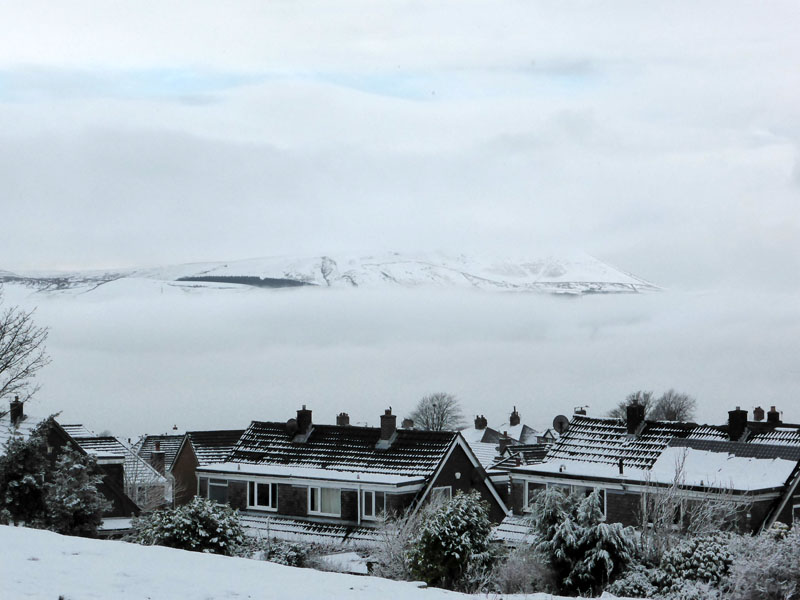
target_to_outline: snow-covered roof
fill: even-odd
[[[671,439],[686,437],[693,434],[694,439],[726,439],[726,434],[719,428],[686,423],[647,421],[640,433],[634,436],[628,436],[625,422],[615,418],[598,418],[579,415],[574,415],[567,430],[551,447],[547,455],[547,461],[579,461],[612,465],[616,467],[621,459],[626,469],[647,469],[652,466]]]
[[[225,473],[247,475],[259,475],[277,477],[290,477],[302,479],[312,479],[352,483],[365,483],[395,485],[406,485],[425,482],[425,478],[420,476],[405,476],[392,474],[337,470],[330,468],[315,468],[292,465],[260,464],[245,464],[237,462],[225,462],[207,466],[207,470],[202,467],[198,468],[199,472],[207,471],[217,473]]]
[[[484,469],[488,469],[499,459],[497,448],[497,444],[493,443],[475,442],[468,442],[469,446]]]
[[[171,465],[184,438],[184,434],[166,434],[162,435],[144,435],[135,445],[135,450],[140,457],[149,464],[152,452],[156,450],[156,443],[158,443],[161,451],[165,452],[165,466]]]
[[[244,511],[239,514],[241,523],[247,534],[253,537],[266,537],[292,541],[300,541],[309,543],[336,544],[359,546],[377,545],[381,540],[379,532],[373,527],[348,525],[335,523],[327,523],[273,516]]]
[[[99,459],[105,458],[116,457],[124,459],[125,480],[127,484],[148,485],[163,485],[167,483],[167,479],[136,454],[132,448],[126,445],[118,439],[112,436],[101,436],[94,435],[85,437],[73,436],[74,441],[89,454],[93,455]],[[78,427],[73,425],[73,430]]]
[[[286,423],[254,421],[241,437],[227,461],[234,463],[260,465],[278,465],[349,472],[384,474],[406,477],[429,477],[433,474],[458,436],[458,432],[441,432],[398,429],[387,448],[379,444],[381,428],[331,425],[313,425],[309,435],[301,442],[294,442],[295,435],[287,431]]]
[[[199,465],[201,466],[225,462],[227,458],[244,432],[245,430],[234,430],[196,431],[186,433],[190,441]]]
[[[524,543],[529,544],[534,541],[534,537],[529,516],[508,515],[499,524],[492,528],[490,536],[492,540],[505,542],[513,545]]]
[[[24,440],[28,438],[34,430],[46,417],[25,414],[21,420],[16,424],[12,424],[10,417],[10,412],[7,412],[0,417],[0,454],[5,453],[5,445],[13,436]]]
[[[662,483],[671,483],[675,478],[676,470],[680,469],[682,476],[681,485],[748,491],[760,490],[783,487],[798,464],[797,460],[789,460],[778,458],[765,458],[743,457],[721,452],[681,447],[667,447],[649,471],[651,481]]]

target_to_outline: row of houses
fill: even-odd
[[[253,421],[246,429],[186,432],[144,437],[130,446],[108,436],[97,436],[79,425],[58,426],[61,432],[83,451],[95,455],[116,487],[129,492],[133,504],[147,508],[166,503],[185,503],[196,495],[235,506],[251,533],[287,539],[369,544],[377,539],[377,527],[385,516],[420,507],[431,498],[447,498],[460,491],[476,490],[487,503],[500,538],[519,529],[535,491],[547,488],[586,494],[598,489],[607,520],[632,525],[641,524],[648,498],[670,491],[680,496],[676,527],[688,520],[693,505],[717,501],[721,497],[740,506],[736,525],[742,530],[757,531],[777,521],[789,523],[800,515],[800,425],[784,423],[776,410],[748,413],[737,407],[722,426],[646,420],[643,406],[629,405],[626,419],[589,417],[580,410],[557,431],[538,431],[522,423],[515,406],[507,423],[492,428],[480,414],[472,427],[459,431],[420,431],[407,421],[400,426],[389,408],[380,417],[380,427],[351,426],[347,413],[338,414],[335,424],[317,424],[305,405],[286,421]]]

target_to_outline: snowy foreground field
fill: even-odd
[[[192,599],[213,600],[248,599],[321,599],[328,598],[400,600],[412,599],[433,600],[477,597],[435,589],[420,589],[417,584],[289,567],[267,562],[202,554],[159,547],[148,547],[116,541],[104,541],[62,536],[48,531],[0,526],[0,546],[3,550],[0,562],[0,596],[3,600],[34,599],[57,600],[61,595],[65,600]],[[557,599],[549,593],[514,597],[534,600]]]

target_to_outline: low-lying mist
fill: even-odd
[[[40,374],[42,389],[28,410],[41,415],[62,411],[61,422],[82,422],[96,431],[108,430],[121,437],[179,429],[243,428],[252,420],[287,420],[302,403],[313,409],[315,422],[334,422],[335,413],[347,411],[353,423],[378,424],[378,415],[389,406],[402,418],[426,392],[445,391],[457,394],[468,417],[480,412],[498,426],[515,405],[530,426],[548,427],[557,413],[571,414],[574,407],[588,405],[589,414],[603,414],[632,390],[676,388],[698,397],[698,421],[722,424],[734,406],[777,405],[787,420],[799,421],[800,296],[795,294],[661,292],[656,294],[567,297],[432,290],[232,290],[181,288],[141,281],[112,283],[90,293],[40,294],[7,285],[5,302],[37,307],[36,321],[50,328],[49,350],[53,362]]]

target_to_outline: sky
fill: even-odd
[[[456,388],[474,411],[494,386],[518,398],[532,381],[502,386],[476,367],[493,356],[498,380],[512,381],[532,361],[543,361],[550,396],[591,396],[596,365],[571,335],[634,319],[618,343],[645,344],[647,333],[671,340],[645,370],[651,387],[681,385],[698,393],[726,381],[733,391],[714,405],[714,416],[734,397],[745,403],[752,387],[767,395],[797,395],[800,376],[783,358],[800,351],[787,335],[798,330],[800,283],[800,5],[790,0],[761,3],[675,0],[663,2],[409,0],[220,2],[50,2],[0,3],[0,221],[0,271],[129,267],[279,255],[432,251],[518,256],[581,250],[666,288],[660,299],[606,309],[584,302],[580,311],[536,304],[541,319],[520,334],[510,324],[526,316],[526,306],[470,299],[444,329],[417,329],[414,340],[395,340],[396,318],[365,325],[357,318],[374,310],[400,311],[406,300],[380,297],[355,312],[352,300],[313,305],[295,301],[267,317],[249,305],[253,322],[272,326],[295,320],[304,344],[274,394],[295,400],[331,388],[341,395],[386,397],[401,389],[405,403],[426,389]],[[186,331],[173,331],[160,351],[157,337],[128,337],[103,325],[95,302],[40,310],[51,328],[50,394],[62,388],[81,396],[83,383],[72,376],[80,364],[106,364],[101,395],[115,393],[114,380],[132,384],[131,397],[146,395],[125,363],[127,348],[141,347],[135,365],[157,365],[186,354]],[[639,364],[622,361],[600,378],[604,407],[637,382]],[[118,325],[157,308],[113,299],[103,307]],[[168,328],[176,314],[219,310],[216,298],[205,308],[185,308],[172,298],[152,318]],[[250,396],[265,383],[252,373],[258,366],[241,352],[226,355],[252,384],[238,392]],[[413,305],[413,317],[430,324],[456,301],[450,298]],[[298,305],[329,323],[347,322],[349,330],[323,326],[339,344],[303,322]],[[271,348],[264,359],[288,356],[289,341],[268,343],[245,328],[246,343]],[[151,390],[162,401],[187,381],[188,372],[176,365],[172,379]],[[473,310],[504,335],[478,327],[486,339],[461,339],[461,331],[474,327]],[[238,325],[227,317],[200,330],[215,340]],[[736,355],[709,380],[698,371],[732,352]],[[695,357],[677,343],[683,334],[706,350]],[[317,386],[292,385],[311,369],[320,374]],[[353,326],[360,331],[362,354],[349,355]],[[201,391],[218,397],[225,392],[213,377]],[[345,377],[347,356],[360,368]],[[71,353],[81,343],[95,356]],[[477,380],[458,387],[466,371]],[[508,310],[507,321],[496,321],[497,310]],[[446,354],[466,361],[447,366]]]

